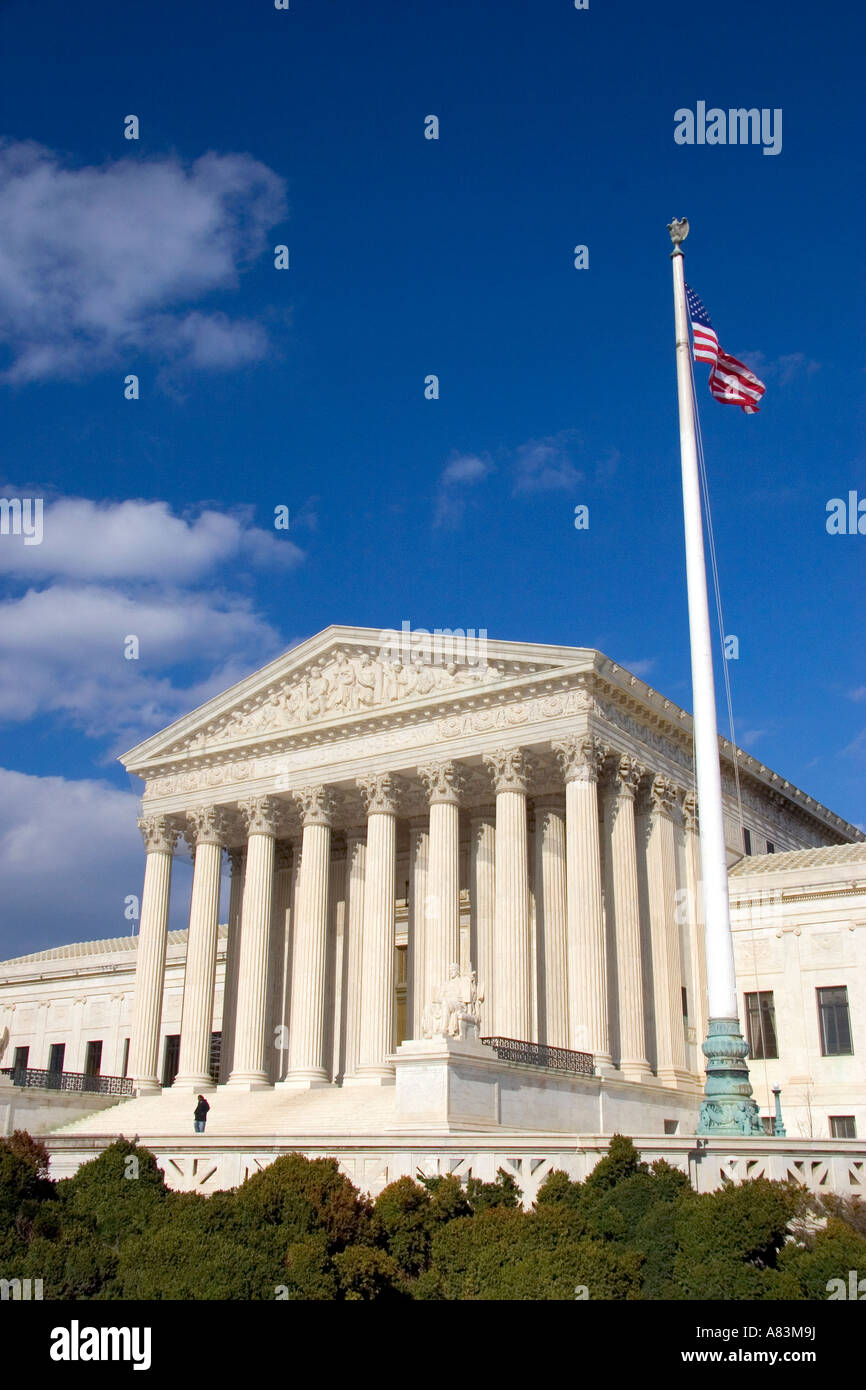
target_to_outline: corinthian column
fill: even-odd
[[[453,761],[444,761],[417,769],[427,789],[430,808],[426,906],[426,959],[425,974],[427,990],[436,989],[446,981],[451,963],[460,963],[459,842],[459,800],[464,781],[461,769]],[[426,1008],[431,1000],[424,998],[421,1008]]]
[[[333,792],[320,785],[305,788],[294,794],[302,810],[303,835],[293,951],[290,1022],[289,1069],[285,1084],[296,1089],[326,1085],[330,1080],[325,1058],[325,1019],[327,980],[327,955],[331,829],[336,806]]]
[[[535,800],[535,859],[538,979],[539,1041],[551,1046],[567,1048],[569,1044],[567,958],[566,842],[565,809],[559,797],[548,797]]]
[[[569,737],[553,746],[562,768],[566,789],[567,966],[569,1009],[569,1045],[571,1049],[593,1054],[598,1068],[610,1067],[611,1057],[607,1002],[607,960],[602,885],[597,783],[605,754],[602,744],[590,735]]]
[[[639,901],[634,808],[636,789],[642,773],[637,760],[628,755],[622,755],[616,764],[611,786],[610,821],[611,876],[616,950],[617,992],[620,1045],[619,1066],[626,1079],[647,1080],[651,1074],[646,1054]]]
[[[493,776],[496,793],[496,839],[494,977],[495,1014],[492,1022],[494,1035],[520,1040],[532,1040],[532,978],[529,921],[528,855],[526,803],[528,770],[526,753],[521,749],[504,749],[485,756],[484,760]]]
[[[269,1072],[274,1082],[282,1080],[286,1068],[288,1040],[287,1020],[289,1005],[290,915],[294,854],[292,844],[278,841],[275,847],[271,942],[271,958],[269,966],[269,992],[267,1033],[270,1058]]]
[[[411,818],[410,823],[408,929],[408,959],[407,964],[409,1003],[407,1010],[407,1026],[410,1038],[420,1038],[423,1013],[428,1000],[429,990],[426,971],[427,963],[427,890],[429,855],[429,822],[427,816]]]
[[[226,813],[219,808],[211,806],[188,812],[186,837],[194,853],[194,871],[185,970],[178,1074],[173,1085],[180,1089],[211,1090],[215,1084],[210,1072],[210,1055],[215,985],[222,849],[228,829]]]
[[[672,811],[677,789],[668,778],[658,775],[652,779],[645,809],[647,896],[650,927],[657,1076],[666,1084],[673,1085],[689,1079],[686,1063],[681,991],[682,977],[676,907],[676,870],[674,829]]]
[[[228,1085],[240,1089],[258,1089],[269,1085],[266,1028],[269,954],[272,919],[274,848],[280,807],[275,797],[259,797],[240,803],[239,809],[248,827],[247,859],[243,894],[233,1068]]]
[[[243,886],[246,852],[244,848],[232,847],[227,852],[230,868],[230,886],[222,1014],[222,1034],[220,1054],[220,1083],[227,1082],[231,1074],[233,1063],[240,942],[240,932]]]
[[[494,943],[496,898],[495,859],[495,806],[475,808],[471,817],[470,866],[471,935],[470,960],[476,970],[480,991],[485,995],[480,1009],[481,1017],[481,1036],[493,1036],[493,1020],[495,1013]]]
[[[342,1068],[344,1079],[355,1074],[359,1062],[360,1042],[360,1001],[362,958],[362,941],[366,855],[366,827],[356,827],[346,832],[346,890],[347,898],[344,922],[343,985],[342,994],[344,1001],[342,1017],[344,1031]]]
[[[368,812],[362,948],[360,1062],[355,1080],[369,1084],[387,1084],[393,1081],[393,1066],[386,1061],[393,1048],[395,946],[395,902],[397,783],[392,774],[380,774],[358,780],[358,785],[364,794]]]
[[[158,1054],[165,967],[166,935],[169,905],[172,856],[179,832],[166,816],[142,818],[138,823],[146,848],[146,862],[139,934],[129,1064],[129,1071],[138,1092],[159,1091]]]

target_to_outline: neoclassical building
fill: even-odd
[[[145,782],[141,823],[146,859],[129,1067],[140,1093],[161,1086],[160,1019],[173,856],[185,841],[195,857],[176,1087],[209,1087],[222,863],[231,864],[219,1079],[231,1088],[389,1084],[399,1042],[420,1037],[423,1010],[453,963],[476,971],[483,993],[481,1034],[591,1054],[596,1069],[633,1081],[693,1089],[699,1080],[706,1011],[690,716],[595,650],[500,642],[487,643],[486,661],[461,662],[459,641],[414,661],[371,629],[329,628],[134,749],[122,761]],[[731,861],[744,852],[744,828],[756,852],[851,842],[861,833],[754,759],[723,744]],[[735,756],[745,827],[740,826],[734,783]]]
[[[527,1201],[553,1166],[584,1175],[615,1130],[639,1137],[646,1157],[666,1156],[703,1187],[761,1172],[849,1191],[866,1189],[863,1091],[850,1041],[864,1010],[863,834],[748,754],[720,741],[739,991],[744,1028],[763,1053],[752,1081],[766,1124],[772,1126],[772,1083],[799,1087],[796,1135],[695,1140],[707,1020],[700,861],[690,715],[596,650],[490,641],[483,653],[449,637],[416,648],[408,636],[332,626],[127,753],[123,765],[144,780],[141,822],[146,858],[138,938],[105,943],[86,968],[114,977],[88,989],[61,948],[0,966],[0,1032],[11,1030],[7,1067],[29,1048],[31,1068],[70,1039],[65,1067],[90,1070],[94,1046],[135,1097],[51,1130],[53,1171],[67,1173],[119,1132],[143,1136],[173,1185],[205,1191],[233,1185],[287,1149],[335,1155],[350,1178],[371,1192],[404,1173],[514,1174]],[[194,860],[188,930],[169,932],[173,863],[183,853]],[[836,944],[794,945],[831,896]],[[191,1105],[198,1090],[212,1094],[207,1136],[192,1135]],[[776,884],[784,922],[754,919],[769,883]],[[12,1082],[0,1076],[0,1102],[12,1124]],[[790,990],[794,957],[802,964],[797,1008]],[[774,1028],[785,1062],[771,1059]]]

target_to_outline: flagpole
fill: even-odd
[[[675,219],[668,228],[674,247],[672,254],[681,465],[693,698],[693,719],[706,946],[709,1016],[708,1035],[702,1049],[707,1060],[706,1084],[697,1133],[722,1136],[765,1132],[752,1093],[746,1058],[748,1047],[740,1031],[730,913],[711,635],[701,501],[682,242],[689,233],[686,219]]]

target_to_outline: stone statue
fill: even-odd
[[[477,1037],[480,1020],[480,1006],[485,996],[478,984],[476,972],[471,967],[467,974],[461,976],[459,964],[451,963],[447,980],[433,991],[431,1001],[422,1018],[422,1033],[424,1037],[466,1037],[473,1033]]]

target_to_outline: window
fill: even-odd
[[[16,1071],[23,1071],[28,1069],[29,1061],[29,1046],[15,1048],[13,1059],[13,1069]]]
[[[675,1119],[663,1119],[664,1133],[668,1135],[678,1134],[679,1121]]]
[[[55,1043],[50,1046],[48,1065],[48,1071],[53,1074],[61,1074],[63,1070],[65,1055],[65,1044],[61,1043]]]
[[[774,842],[767,840],[767,854],[774,854],[775,850]]]
[[[130,1040],[131,1039],[127,1038],[124,1041],[122,1067],[121,1074],[123,1078],[127,1077],[128,1071]]]
[[[102,1040],[92,1040],[87,1042],[85,1061],[85,1075],[95,1077],[100,1075],[102,1052]]]
[[[745,994],[746,1008],[747,1036],[751,1058],[756,1059],[766,1059],[779,1058],[775,1020],[774,999],[772,990]]]
[[[835,1138],[857,1138],[855,1116],[829,1116],[831,1132],[831,1136]]]
[[[178,1071],[179,1061],[180,1035],[167,1035],[165,1039],[163,1071],[163,1087],[170,1087],[173,1083]]]
[[[820,1024],[822,1056],[853,1055],[853,1049],[847,991],[847,986],[817,988],[817,998]]]
[[[685,986],[681,986],[681,991],[682,1013],[684,1022],[687,1026],[689,1017],[688,1006],[688,998],[687,989]]]
[[[752,850],[751,833],[749,829],[744,827],[743,830],[743,837],[745,854],[751,856]]]

